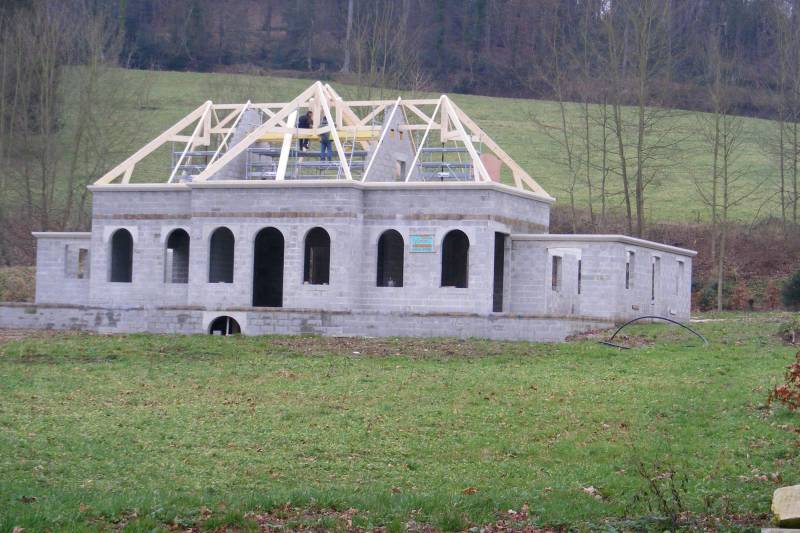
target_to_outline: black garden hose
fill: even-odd
[[[629,349],[631,347],[614,344],[612,341],[621,330],[632,323],[642,320],[651,319],[663,320],[679,326],[687,330],[702,340],[705,346],[709,346],[709,341],[702,335],[695,330],[684,324],[672,319],[665,317],[650,315],[635,318],[621,325],[607,341],[598,341],[602,344],[622,349]]]

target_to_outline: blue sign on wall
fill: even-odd
[[[411,246],[410,253],[430,253],[434,252],[434,234],[411,234],[410,239]]]

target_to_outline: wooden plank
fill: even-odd
[[[345,153],[337,131],[334,127],[331,132],[331,135],[344,171],[346,179],[352,180],[352,177]],[[320,83],[318,90],[318,96],[324,113],[329,124],[334,124],[334,119],[331,113],[326,99],[323,95],[324,89]]]
[[[482,179],[485,181],[491,181],[491,178],[473,144],[469,136],[465,130],[459,118],[450,104],[449,98],[444,97],[446,104],[445,111],[452,122],[455,129],[461,137],[461,141],[466,148],[473,161],[473,166],[476,170],[476,181]],[[442,116],[442,124],[446,121]]]
[[[216,172],[251,145],[255,142],[263,135],[276,127],[277,123],[288,116],[292,112],[303,106],[314,93],[316,87],[319,82],[317,82],[304,91],[266,122],[254,130],[217,160],[214,164],[210,165],[201,173],[192,180],[196,182],[206,181],[210,175]]]
[[[404,100],[403,104],[405,108],[409,110],[417,116],[422,119],[426,126],[433,120],[433,114],[430,118],[426,115],[414,105]]]
[[[211,102],[208,102],[205,110],[203,114],[197,122],[191,138],[187,143],[169,177],[167,182],[172,183],[178,169],[181,165],[188,151],[195,148],[196,143],[193,139],[197,138],[199,133],[206,123],[206,119],[210,116],[211,106]]]
[[[401,131],[422,131],[428,129],[437,130],[441,129],[441,126],[437,124],[428,125],[420,124],[406,124],[402,125],[397,128]]]
[[[209,162],[209,165],[214,163],[219,155],[223,147],[228,147],[227,143],[230,136],[235,130],[248,108],[250,104],[249,99],[242,107],[240,111],[239,111],[235,120],[231,127],[223,138],[214,154]]]
[[[284,134],[282,144],[276,176],[276,180],[280,181],[284,179],[288,163],[288,159],[292,143],[292,134],[289,133]],[[291,122],[296,122],[298,111],[296,109],[289,114],[288,119]]]
[[[452,104],[455,112],[459,118],[472,132],[480,137],[483,144],[511,169],[516,184],[518,188],[523,188],[522,183],[528,186],[533,192],[552,198],[536,181],[532,178],[504,151],[459,108],[456,104]]]
[[[386,105],[379,105],[374,109],[370,113],[360,120],[360,125],[365,125],[382,111],[386,108]]]
[[[211,100],[206,102],[187,115],[177,123],[173,125],[121,163],[105,174],[95,182],[95,185],[110,184],[125,171],[128,180],[123,183],[128,183],[133,166],[142,159],[167,142],[177,135],[177,134],[200,118],[207,106],[211,104]]]
[[[441,104],[444,97],[443,95],[440,99],[439,104],[437,104],[432,114],[432,118],[428,125],[428,127],[425,131],[421,140],[419,147],[415,153],[415,155],[411,165],[410,166],[404,181],[408,182],[413,171],[418,161],[420,152],[424,146],[437,112],[440,110]]]
[[[364,172],[361,181],[365,182],[368,175],[382,143],[390,127],[394,116],[400,107],[401,98],[399,96],[390,114],[385,122],[379,139],[373,150],[372,154]]]

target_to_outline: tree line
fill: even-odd
[[[598,53],[613,38],[624,79],[635,72],[634,61],[640,46],[636,17],[624,15],[638,3],[622,0],[226,0],[224,8],[215,0],[119,0],[109,6],[126,32],[124,52],[135,67],[203,71],[240,68],[304,71],[326,76],[345,71],[398,88],[420,83],[440,91],[552,99],[555,95],[552,83],[531,76],[551,64],[553,23],[562,30],[563,53],[585,53],[586,46]],[[645,8],[656,23],[647,44],[659,43],[659,53],[647,60],[660,62],[658,82],[649,87],[648,100],[670,107],[710,110],[703,90],[707,85],[704,48],[709,34],[718,32],[723,55],[736,54],[740,66],[730,99],[737,114],[776,116],[780,108],[773,94],[779,87],[780,57],[776,49],[796,20],[796,0],[662,0]],[[607,65],[596,53],[587,53],[583,63],[564,70],[561,89],[571,100],[580,97],[586,67],[593,74]],[[636,104],[637,94],[626,94],[627,103]]]

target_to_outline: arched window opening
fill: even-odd
[[[112,235],[111,242],[111,257],[110,282],[121,282],[130,283],[132,279],[133,239],[130,232],[124,228],[118,230]]]
[[[459,230],[451,230],[444,238],[442,246],[442,263],[441,286],[446,287],[466,288],[468,285],[468,263],[469,241],[465,233]]]
[[[209,328],[209,334],[226,336],[240,334],[241,330],[240,326],[236,320],[229,316],[220,316],[212,321]]]
[[[404,250],[404,242],[400,233],[395,230],[386,230],[380,237],[378,242],[377,259],[377,286],[382,287],[403,287]]]
[[[304,278],[305,283],[320,285],[327,285],[329,282],[330,260],[330,238],[328,233],[322,228],[316,227],[309,231],[305,239]]]
[[[275,228],[269,227],[261,230],[256,236],[254,243],[253,297],[253,306],[276,307],[282,307],[283,274],[284,270],[284,238],[281,232]]]
[[[233,283],[234,259],[234,247],[235,239],[233,233],[227,227],[220,227],[215,230],[211,237],[210,244],[209,279],[209,283]]]
[[[190,238],[188,233],[182,229],[175,229],[169,236],[166,243],[165,258],[165,283],[188,283],[189,263]]]

